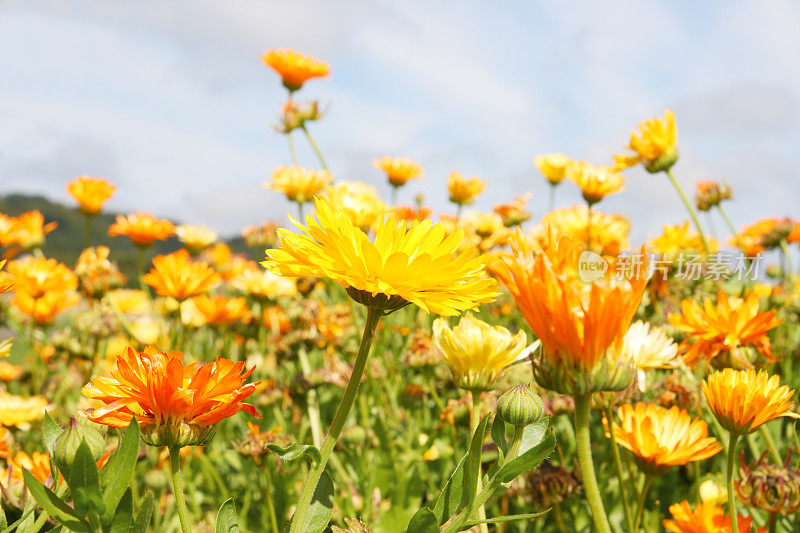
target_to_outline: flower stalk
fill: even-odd
[[[618,481],[621,499],[623,504],[623,508],[628,529],[631,533],[635,532],[633,521],[633,517],[630,506],[627,480],[623,471],[620,452],[615,438],[613,434],[613,413],[611,407],[606,407],[604,411],[609,425],[610,438],[609,439],[611,447],[615,471]]]
[[[574,420],[576,436],[577,455],[584,484],[585,492],[596,531],[600,533],[612,533],[608,520],[597,481],[591,451],[589,420],[591,401],[591,393],[579,393],[574,395],[575,403]]]
[[[735,451],[739,436],[736,432],[731,432],[730,435],[728,452],[727,457],[726,472],[726,476],[728,503],[728,511],[730,516],[732,533],[739,533],[738,526],[738,517],[736,507],[736,493],[734,489]]]
[[[699,234],[706,254],[710,254],[710,249],[705,236],[694,209],[670,169],[669,168],[664,171],[681,198]]]
[[[170,463],[172,478],[172,487],[180,522],[182,533],[191,533],[190,525],[191,521],[185,499],[181,472],[180,455],[180,447],[176,446],[172,446],[167,449],[169,449]]]
[[[472,409],[470,421],[470,439],[474,435],[480,422],[481,416],[482,404],[479,391],[471,391],[470,394],[472,398]],[[486,515],[485,506],[482,504],[477,507],[477,516],[480,521],[486,519]],[[480,467],[479,467],[476,492],[480,493],[482,489],[482,475]],[[482,522],[479,526],[480,533],[488,533],[488,525]]]

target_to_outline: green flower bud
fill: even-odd
[[[670,170],[673,165],[677,162],[679,154],[677,150],[672,150],[665,153],[659,157],[645,164],[645,169],[651,173],[656,173]]]
[[[58,467],[66,477],[68,477],[78,449],[82,442],[86,442],[90,450],[95,461],[99,460],[106,446],[105,440],[101,432],[91,426],[86,422],[79,422],[76,418],[72,417],[67,425],[58,436],[54,443],[54,459]]]
[[[531,391],[529,387],[524,385],[518,385],[507,391],[498,399],[497,408],[497,414],[502,420],[515,426],[527,426],[541,419],[544,413],[544,406],[540,397]]]

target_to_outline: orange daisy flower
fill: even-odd
[[[328,63],[289,49],[278,48],[269,50],[263,54],[261,58],[263,62],[277,72],[282,78],[284,86],[291,92],[299,90],[307,79],[319,77],[326,77],[331,73]]]
[[[187,250],[182,249],[170,254],[156,256],[153,260],[153,268],[143,276],[144,282],[153,287],[159,296],[169,296],[181,301],[193,296],[204,293],[221,280],[220,275],[206,263],[201,261],[193,262]]]
[[[138,353],[129,347],[123,354],[118,356],[110,377],[97,377],[82,389],[83,395],[101,405],[85,414],[90,421],[115,427],[126,427],[134,415],[142,426],[142,437],[149,445],[177,447],[208,444],[213,436],[214,425],[242,410],[255,417],[260,417],[253,406],[242,402],[253,393],[259,383],[244,384],[254,369],[246,370],[243,363],[221,358],[209,363],[192,363],[184,365],[182,352],[172,351],[168,353],[149,351]]]
[[[409,158],[399,157],[384,156],[373,161],[374,167],[385,172],[389,182],[394,187],[400,187],[410,180],[421,178],[423,173],[420,165]]]
[[[59,291],[49,292],[37,298],[32,296],[25,292],[17,292],[12,299],[12,303],[19,312],[30,317],[37,324],[42,325],[52,323],[56,316],[62,312],[75,306],[80,302],[80,297],[75,291]]]
[[[716,307],[709,298],[701,305],[693,300],[684,300],[681,305],[682,314],[670,314],[669,319],[670,323],[687,334],[687,338],[680,344],[685,353],[684,360],[689,365],[693,366],[706,356],[709,362],[719,355],[729,355],[731,360],[726,363],[734,363],[747,367],[752,366],[752,358],[743,348],[753,348],[772,361],[772,348],[767,332],[779,325],[783,320],[776,318],[776,311],[759,312],[759,296],[753,292],[744,300],[737,298],[729,298],[725,292],[720,290],[718,294]]]
[[[38,298],[49,292],[75,290],[78,286],[78,280],[76,275],[65,265],[55,260],[30,256],[26,256],[20,259],[10,261],[7,266],[7,272],[15,286],[16,292],[23,292],[34,298]]]
[[[702,384],[703,392],[710,409],[722,426],[731,433],[742,435],[751,433],[763,424],[773,419],[784,416],[800,418],[799,414],[792,412],[793,404],[791,400],[795,391],[786,386],[781,386],[779,376],[775,375],[771,376],[764,370],[736,370],[727,368],[721,371],[712,373]]]
[[[11,290],[14,288],[14,281],[11,275],[6,271],[2,270],[5,265],[7,261],[3,259],[0,263],[0,295]]]
[[[771,217],[759,220],[742,228],[737,234],[729,237],[729,244],[738,247],[746,256],[754,257],[769,249],[776,249],[784,239],[791,243],[795,228],[795,222],[789,218]]]
[[[129,237],[134,244],[140,247],[148,247],[152,245],[155,240],[164,240],[170,237],[174,231],[174,226],[172,222],[162,219],[158,219],[149,214],[143,213],[138,214],[118,215],[114,224],[109,227],[108,234],[113,237],[123,235]]]
[[[7,428],[0,426],[0,458],[6,459],[10,457],[11,453],[6,437],[8,436],[8,432]]]
[[[100,212],[104,204],[115,192],[116,186],[102,178],[92,177],[83,175],[67,184],[67,191],[78,201],[80,210],[87,215],[95,215]]]
[[[663,520],[663,525],[667,531],[674,533],[727,533],[731,531],[731,521],[722,508],[712,503],[701,503],[693,510],[687,501],[670,505],[669,510],[673,518]],[[753,518],[741,515],[737,516],[739,532],[750,532]],[[755,533],[766,533],[766,527],[759,527]]]
[[[573,161],[568,164],[566,168],[566,174],[568,178],[575,182],[581,190],[584,199],[590,206],[602,200],[606,196],[624,191],[624,184],[625,180],[623,176],[612,168],[590,164],[582,161]]]
[[[664,118],[656,117],[649,119],[639,124],[640,133],[631,132],[630,141],[628,148],[635,153],[631,155],[621,154],[615,154],[615,166],[620,169],[633,166],[641,162],[648,171],[652,173],[668,169],[678,160],[677,139],[677,130],[674,112],[665,109]]]
[[[30,455],[22,451],[18,451],[13,458],[9,458],[7,463],[12,483],[23,483],[23,469],[29,470],[33,476],[43,483],[47,482],[51,479],[50,458],[48,454],[35,451]],[[3,478],[8,477],[4,474]]]
[[[465,178],[460,172],[454,171],[448,175],[447,185],[450,201],[458,205],[471,205],[477,197],[486,187],[487,183],[476,176],[469,178]]]
[[[221,295],[210,297],[206,295],[194,296],[193,301],[197,310],[203,318],[206,323],[215,326],[229,326],[238,320],[247,318],[249,314],[246,297],[235,297],[231,298]]]
[[[619,390],[628,386],[633,375],[633,364],[614,361],[611,354],[620,353],[623,338],[641,301],[647,282],[646,276],[642,275],[619,279],[614,276],[604,276],[592,282],[581,281],[577,270],[583,245],[567,236],[558,241],[552,235],[542,250],[532,251],[520,231],[510,241],[513,253],[500,255],[492,265],[493,271],[509,289],[525,319],[542,344],[543,349],[536,368],[537,379],[542,386],[567,394],[592,392],[598,390]]]
[[[707,423],[699,418],[692,419],[688,412],[676,406],[667,409],[656,404],[645,404],[640,402],[633,406],[627,403],[619,407],[617,412],[621,424],[613,423],[613,434],[616,441],[635,455],[640,466],[644,471],[657,475],[665,473],[671,466],[680,465],[709,458],[723,449],[714,437],[709,437]],[[608,421],[604,419],[604,425],[608,428]]]
[[[45,241],[45,236],[57,228],[58,224],[56,221],[44,224],[44,217],[40,211],[36,210],[31,210],[11,219],[11,225],[4,234],[4,244],[7,246],[18,245],[27,250],[30,250],[42,246]]]

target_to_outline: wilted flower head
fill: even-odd
[[[560,183],[566,176],[567,166],[572,160],[562,153],[553,153],[536,156],[534,160],[534,164],[548,181],[553,185]]]
[[[117,215],[116,220],[109,228],[108,233],[111,237],[123,235],[129,237],[136,246],[143,247],[148,247],[152,245],[155,240],[164,240],[170,237],[174,231],[174,225],[170,221],[156,218],[152,215],[144,213],[136,213],[138,214],[121,215]]]
[[[67,184],[67,191],[78,201],[80,210],[87,215],[95,215],[99,213],[105,203],[114,193],[117,187],[103,178],[91,177],[86,175],[82,175]]]
[[[616,167],[623,168],[633,166],[641,162],[647,171],[652,173],[667,170],[678,160],[677,139],[677,130],[674,112],[665,109],[663,118],[651,118],[639,124],[640,135],[632,131],[628,148],[633,151],[634,155],[615,155]]]
[[[101,405],[87,412],[86,416],[90,421],[115,427],[126,427],[135,415],[141,426],[143,440],[151,445],[177,447],[192,445],[206,445],[213,436],[214,425],[241,410],[255,417],[259,416],[252,405],[242,402],[255,391],[257,383],[244,384],[254,369],[245,370],[244,363],[223,359],[201,364],[193,363],[186,365],[182,362],[183,354],[177,351],[167,353],[148,351],[138,353],[130,348],[116,358],[116,366],[109,377],[97,377],[82,389],[83,395]]]
[[[264,63],[273,69],[281,76],[284,86],[291,92],[299,90],[307,79],[329,76],[330,70],[328,63],[289,49],[278,48],[269,50],[263,54],[261,58]]]
[[[752,369],[738,371],[727,368],[721,371],[710,374],[702,384],[702,389],[710,410],[725,429],[732,433],[743,435],[751,433],[763,424],[775,418],[786,416],[793,418],[800,418],[800,416],[792,411],[793,405],[791,400],[795,391],[785,386],[781,386],[779,375],[771,376],[763,370],[756,371]]]
[[[161,296],[168,296],[180,301],[199,294],[205,293],[220,280],[220,276],[207,263],[200,261],[192,261],[187,250],[183,249],[170,254],[156,256],[153,260],[153,268],[142,277],[143,281],[155,289],[157,294]]]
[[[555,466],[546,460],[539,468],[532,471],[527,477],[525,497],[537,504],[541,508],[549,508],[566,500],[580,490],[581,482],[573,473],[562,466]]]
[[[663,525],[666,530],[673,533],[729,533],[731,529],[730,516],[725,514],[723,508],[711,503],[700,503],[693,510],[687,501],[671,505],[669,509],[673,519],[663,519]],[[738,530],[743,533],[751,531],[752,517],[746,517],[738,514],[737,519]],[[766,528],[760,526],[755,533],[765,533]]]
[[[89,298],[93,299],[100,298],[108,291],[122,287],[125,283],[125,278],[118,269],[117,264],[109,260],[110,249],[104,245],[91,248],[87,248],[82,251],[76,264],[75,272],[80,282],[81,291]]]
[[[387,213],[388,207],[380,198],[376,188],[363,182],[339,181],[326,188],[323,195],[327,202],[338,212],[345,213],[354,225],[365,230],[372,227]]]
[[[36,210],[32,210],[21,214],[17,217],[10,217],[10,226],[4,231],[2,245],[9,246],[17,245],[26,250],[31,250],[42,246],[45,241],[45,236],[54,230],[58,227],[58,223],[54,221],[46,224],[44,222],[44,217],[40,211]]]
[[[696,183],[695,204],[699,211],[708,211],[713,207],[719,205],[722,201],[730,199],[734,196],[730,184],[724,183],[720,183],[716,181],[700,181]]]
[[[263,182],[264,187],[283,193],[289,201],[300,203],[310,202],[319,193],[334,179],[328,170],[315,170],[295,166],[291,167],[282,166],[274,169],[269,182]]]
[[[302,103],[290,98],[282,108],[279,123],[275,128],[279,133],[288,134],[296,129],[304,127],[306,122],[321,120],[324,114],[320,109],[317,101],[313,101]]]
[[[694,300],[683,300],[681,306],[682,314],[670,314],[669,319],[671,324],[686,333],[687,337],[680,345],[685,352],[684,361],[693,366],[705,358],[710,362],[728,366],[751,367],[753,362],[749,349],[753,349],[768,359],[772,359],[772,347],[767,332],[781,324],[774,311],[759,312],[759,296],[753,292],[745,299],[729,297],[724,291],[719,290],[716,306],[710,299],[706,299],[703,305]]]
[[[800,510],[800,468],[790,467],[791,451],[783,465],[776,465],[769,463],[766,459],[766,453],[758,460],[754,460],[749,466],[744,463],[744,450],[740,455],[741,471],[740,479],[735,482],[736,493],[745,505],[762,509],[769,512],[790,515]]]
[[[440,318],[435,320],[433,326],[433,344],[451,369],[455,383],[460,387],[467,390],[492,390],[509,366],[527,355],[527,339],[524,331],[520,331],[514,336],[507,329],[500,326],[491,326],[468,313],[451,329],[445,320]]]
[[[471,205],[477,197],[485,188],[487,183],[476,176],[469,178],[465,178],[460,172],[454,171],[448,175],[447,185],[450,201],[458,205]]]
[[[603,166],[595,165],[582,161],[571,161],[566,168],[566,174],[568,178],[575,182],[581,190],[584,199],[590,206],[602,200],[606,196],[624,191],[624,177],[612,168]]]
[[[409,158],[401,157],[392,157],[387,155],[377,159],[373,160],[373,166],[385,173],[390,184],[394,187],[402,186],[410,180],[422,178],[422,169],[420,165]]]
[[[212,244],[217,241],[218,237],[217,233],[205,226],[185,225],[186,224],[175,227],[175,233],[179,240],[185,245],[188,250],[194,254],[198,253]]]

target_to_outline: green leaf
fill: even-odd
[[[239,533],[237,514],[235,507],[234,500],[231,498],[224,502],[219,509],[216,520],[215,533]]]
[[[486,415],[479,423],[472,438],[465,465],[463,477],[463,488],[462,497],[459,508],[466,508],[471,505],[477,492],[477,488],[478,476],[481,475],[482,453],[488,422],[490,415]]]
[[[59,498],[57,495],[47,488],[34,476],[27,470],[23,468],[23,477],[26,486],[39,506],[51,516],[70,529],[76,532],[81,533],[90,531],[89,524],[78,515],[76,511]]]
[[[406,533],[439,533],[439,525],[436,515],[428,508],[425,507],[418,510],[411,519],[406,529]]]
[[[553,433],[549,432],[546,438],[503,466],[496,475],[503,483],[509,483],[518,475],[535,467],[551,454],[555,447],[556,443],[556,439]]]
[[[144,496],[141,502],[141,507],[130,532],[133,533],[146,533],[147,529],[150,524],[154,505],[154,498],[152,492],[147,491]]]
[[[525,427],[518,455],[522,455],[528,450],[539,444],[545,437],[549,428],[549,418],[545,417],[530,425]]]
[[[99,483],[99,474],[94,459],[87,443],[83,440],[77,450],[67,483],[72,493],[74,507],[77,513],[85,516],[88,511],[94,511],[101,515],[107,510],[103,499]]]
[[[5,529],[8,527],[7,519],[2,505],[0,505],[0,528]]]
[[[465,455],[460,461],[451,475],[439,496],[433,510],[439,524],[442,524],[455,514],[462,499],[464,470],[468,455]]]
[[[314,462],[318,462],[322,459],[319,450],[312,445],[304,445],[297,443],[292,443],[287,447],[283,448],[275,444],[271,444],[267,445],[267,449],[284,461],[291,461],[308,455]]]
[[[302,529],[303,533],[321,533],[327,529],[332,514],[333,504],[333,483],[327,471],[323,471],[312,498],[312,501],[305,518],[306,522]]]
[[[112,520],[113,514],[123,495],[130,485],[131,478],[138,458],[140,433],[138,423],[135,416],[125,431],[118,447],[100,473],[100,481],[103,492],[103,500],[107,509],[101,519],[102,523],[107,524]]]
[[[498,447],[501,453],[500,454],[499,460],[500,462],[507,452],[509,445],[506,436],[506,424],[499,416],[495,416],[492,426],[491,431],[492,440]]]
[[[116,509],[109,529],[109,533],[128,533],[130,532],[133,520],[133,506],[131,490],[129,487],[125,492]]]
[[[52,456],[54,452],[54,444],[56,439],[62,431],[62,429],[46,411],[42,425],[42,436],[43,444],[48,453]]]
[[[483,523],[494,523],[509,522],[521,520],[531,520],[540,517],[550,511],[550,509],[540,512],[515,515],[511,515],[485,519],[481,520],[474,520],[466,522],[462,527],[468,529]]]

